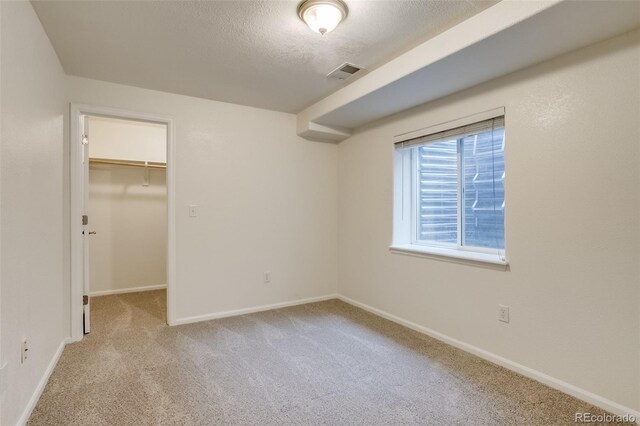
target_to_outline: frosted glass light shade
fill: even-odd
[[[314,31],[323,35],[335,29],[340,22],[347,16],[347,7],[341,0],[308,0],[299,5],[298,13],[301,19]]]

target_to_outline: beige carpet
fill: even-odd
[[[249,425],[352,425],[413,424],[532,425],[573,424],[575,412],[603,413],[599,409],[454,348],[339,301],[330,301],[176,327],[165,326],[165,291],[155,291],[94,298],[92,316],[93,331],[82,342],[68,345],[29,421],[30,425],[206,425],[228,424]]]

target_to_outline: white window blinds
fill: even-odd
[[[486,120],[471,124],[414,138],[394,143],[396,149],[412,148],[438,141],[451,140],[456,140],[491,131],[504,128],[504,116]]]
[[[424,134],[395,144],[400,153],[411,159],[411,191],[413,218],[412,243],[417,244],[500,251],[504,249],[505,164],[504,159],[504,116],[492,118],[428,134]]]

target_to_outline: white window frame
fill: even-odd
[[[426,243],[417,239],[418,234],[417,207],[418,186],[416,182],[418,165],[414,149],[402,151],[394,149],[394,200],[393,223],[393,240],[389,248],[392,253],[404,254],[457,263],[494,267],[498,269],[507,269],[508,263],[506,256],[506,202],[505,206],[505,249],[496,249],[467,246],[463,246],[461,230],[462,222],[462,203],[463,191],[458,191],[458,240],[456,244],[435,242]],[[455,120],[439,124],[415,131],[399,135],[394,138],[394,143],[401,142],[494,118],[506,115],[503,107]],[[460,141],[458,138],[458,178],[461,183],[462,163]]]

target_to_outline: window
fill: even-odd
[[[441,257],[445,256],[485,263],[506,264],[504,252],[505,244],[504,217],[505,207],[504,116],[495,117],[447,128],[439,125],[434,133],[428,129],[418,132],[422,134],[396,143],[394,230],[394,240],[392,250],[407,251]]]

